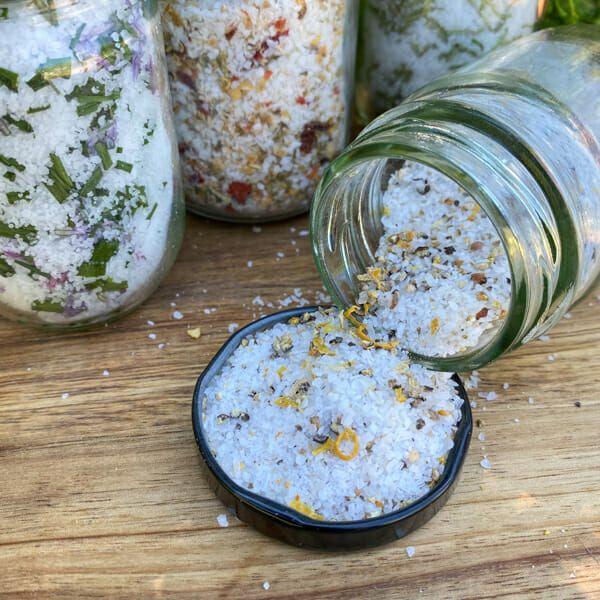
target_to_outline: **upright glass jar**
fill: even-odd
[[[363,0],[362,7],[358,60],[357,107],[359,117],[364,124],[385,111],[394,107],[410,94],[433,79],[472,62],[493,49],[531,32],[546,4],[546,0],[432,0],[425,2],[421,0]]]
[[[453,180],[471,195],[492,222],[503,245],[512,272],[510,305],[502,324],[490,330],[476,346],[446,357],[419,355],[413,357],[437,370],[460,371],[479,367],[546,332],[595,284],[600,270],[600,27],[579,25],[538,32],[494,52],[467,68],[430,84],[368,126],[327,171],[316,194],[311,223],[315,256],[323,279],[338,305],[353,305],[360,289],[359,275],[375,262],[375,253],[381,233],[382,199],[391,171],[400,161],[408,160],[427,165]]]
[[[145,0],[57,0],[53,2],[0,2],[0,314],[21,321],[59,327],[88,325],[112,319],[145,300],[173,263],[182,239],[184,211],[179,174],[179,165],[170,109],[165,61],[156,3]]]
[[[184,185],[189,209],[201,215],[233,221],[267,221],[291,216],[308,210],[313,192],[326,166],[347,144],[353,88],[358,2],[353,0],[172,0],[164,3],[164,25],[179,147],[183,161]]]

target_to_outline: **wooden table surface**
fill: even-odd
[[[480,389],[470,393],[477,402],[473,417],[482,421],[475,433],[459,485],[446,507],[427,525],[407,538],[377,550],[337,554],[297,549],[266,538],[231,516],[229,528],[219,528],[216,518],[226,510],[213,496],[201,472],[190,419],[192,393],[196,377],[228,336],[230,323],[246,324],[261,312],[251,301],[257,296],[274,305],[260,310],[274,312],[298,287],[311,304],[322,289],[311,258],[305,218],[261,228],[217,224],[190,217],[184,248],[173,271],[146,305],[119,322],[92,331],[55,335],[0,321],[0,597],[62,600],[92,598],[205,598],[476,599],[488,598],[600,599],[600,302],[592,295],[552,332],[550,341],[534,343],[482,371]],[[497,391],[494,402],[478,398],[478,391]],[[201,340],[189,338],[186,329],[201,326]],[[479,465],[485,453],[493,464],[489,471]],[[183,320],[171,319],[174,309],[183,312]],[[415,548],[415,556],[407,557],[407,545]]]

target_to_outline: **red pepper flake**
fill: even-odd
[[[240,79],[237,75],[233,75],[230,77],[230,81],[233,82],[239,81]]]
[[[278,32],[282,33],[286,31],[287,21],[284,17],[281,17],[276,20],[275,20],[273,24]]]
[[[296,99],[296,103],[300,105],[305,105],[308,103],[305,97],[303,96],[298,96]]]
[[[197,73],[192,72],[192,73],[185,71],[182,69],[178,69],[175,74],[177,80],[181,82],[192,90],[197,91],[196,86],[196,81]]]
[[[243,182],[235,181],[231,182],[228,188],[228,194],[236,200],[239,204],[244,204],[252,191],[252,186]]]
[[[225,32],[225,38],[229,41],[231,40],[237,31],[237,25],[233,24],[231,24]]]
[[[266,70],[264,73],[264,78],[265,80],[269,80],[272,76],[273,75],[273,71],[269,70]]]
[[[476,320],[478,320],[487,316],[489,312],[489,310],[487,307],[483,307],[476,315]]]
[[[330,127],[325,123],[315,121],[308,123],[304,126],[300,136],[300,140],[301,144],[300,149],[303,154],[310,154],[313,150],[317,142],[317,131],[326,131]]]

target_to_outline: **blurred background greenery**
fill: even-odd
[[[568,24],[574,24],[580,22],[600,25],[600,0],[549,0],[547,8],[543,17],[538,23],[537,28],[540,29],[557,25]]]

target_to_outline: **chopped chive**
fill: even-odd
[[[120,146],[116,148],[116,153],[118,154],[122,154],[123,152],[123,148]]]
[[[18,91],[18,86],[19,78],[18,74],[14,72],[4,68],[0,68],[0,84],[10,89],[11,91],[16,92]]]
[[[64,57],[49,60],[38,68],[35,75],[26,82],[29,87],[35,91],[37,91],[47,86],[52,79],[60,78],[67,79],[71,77],[71,57]]]
[[[26,133],[31,133],[34,131],[32,126],[24,119],[16,119],[8,113],[1,118],[6,122],[16,127],[20,130]]]
[[[35,274],[42,276],[46,278],[50,278],[49,274],[40,270],[40,269],[33,264],[33,258],[27,257],[31,262],[15,259],[15,263],[23,267],[28,270],[30,275]]]
[[[118,160],[117,161],[115,167],[116,168],[120,170],[125,171],[129,173],[131,172],[133,168],[133,164],[124,161]]]
[[[95,245],[90,260],[81,264],[78,270],[78,274],[84,277],[101,277],[105,275],[106,270],[106,266],[109,260],[118,252],[119,244],[118,240],[102,240]]]
[[[64,307],[61,303],[48,300],[42,301],[36,300],[31,303],[31,309],[34,311],[41,312],[64,313]]]
[[[1,163],[8,167],[12,167],[17,169],[18,171],[22,172],[25,170],[25,166],[18,162],[16,159],[0,154],[0,163]]]
[[[6,193],[7,199],[9,204],[12,205],[19,201],[24,200],[30,201],[30,191],[19,192],[15,191],[11,191]]]
[[[103,142],[97,142],[94,147],[97,153],[100,157],[102,162],[102,165],[105,170],[109,169],[112,165],[112,159],[105,143]]]
[[[4,173],[4,178],[8,179],[9,181],[14,182],[16,178],[16,174],[15,173],[11,171],[8,171]]]
[[[128,288],[128,282],[124,281],[115,281],[109,277],[105,279],[99,279],[93,282],[86,284],[86,289],[91,290],[96,289],[100,289],[104,292],[109,292],[126,291]]]
[[[84,185],[79,192],[79,195],[83,197],[88,195],[90,193],[95,189],[102,178],[103,172],[100,167],[96,167],[92,173],[88,180]]]
[[[0,221],[0,237],[4,237],[13,239],[19,237],[28,243],[32,243],[35,239],[37,235],[37,229],[32,225],[27,225],[19,227],[12,227],[4,222]]]
[[[81,23],[71,41],[69,45],[69,47],[75,56],[77,57],[76,52],[76,48],[79,43],[81,35],[86,25],[85,23]]]
[[[59,157],[55,154],[51,152],[50,157],[52,164],[48,174],[53,183],[52,184],[44,183],[45,186],[60,204],[64,203],[75,186],[74,183],[66,171]]]
[[[51,104],[49,104],[37,107],[32,107],[27,110],[27,114],[32,114],[40,112],[47,110],[51,108]]]
[[[151,210],[146,218],[147,220],[151,220],[157,208],[157,203],[154,203]]]
[[[0,276],[5,277],[9,277],[15,274],[15,272],[14,268],[9,265],[6,260],[4,260],[1,256],[0,259]]]

